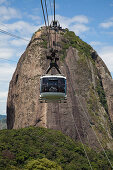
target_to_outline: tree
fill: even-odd
[[[28,162],[24,169],[27,170],[38,170],[36,169],[45,170],[55,170],[53,169],[58,170],[62,170],[62,169],[58,164],[53,161],[51,161],[45,158],[41,159],[33,160],[28,161]]]

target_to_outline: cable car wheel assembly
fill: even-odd
[[[62,75],[58,65],[57,62],[59,59],[60,58],[56,55],[58,52],[58,50],[56,48],[56,33],[63,28],[60,27],[60,26],[59,22],[55,20],[55,0],[54,1],[54,19],[49,26],[49,22],[47,9],[46,0],[45,0],[45,4],[46,12],[48,22],[48,26],[47,28],[46,21],[46,17],[44,12],[44,8],[42,0],[41,1],[41,3],[44,19],[47,32],[48,39],[50,51],[49,50],[50,54],[45,57],[49,60],[50,60],[50,64],[46,72],[46,74],[41,76],[40,79],[40,95],[39,99],[40,103],[44,103],[53,102],[62,103],[60,102],[66,103],[67,99],[67,95],[66,92],[67,90],[66,77],[65,77]],[[55,41],[52,41],[51,44],[51,48],[50,45],[50,29],[55,31]],[[51,75],[53,74],[48,74],[53,67],[56,69],[59,74],[57,74]],[[54,45],[55,47],[55,48],[53,47]]]

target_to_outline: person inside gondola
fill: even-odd
[[[58,85],[59,89],[58,91],[62,93],[66,92],[65,91],[65,84],[64,80],[60,78],[58,81]]]

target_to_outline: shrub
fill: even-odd
[[[45,158],[41,159],[40,159],[28,161],[27,165],[25,166],[24,170],[32,170],[36,169],[45,170],[50,170],[48,169],[52,170],[50,169],[54,170],[52,169],[61,170],[63,169],[56,163]]]

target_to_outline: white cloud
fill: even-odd
[[[111,72],[113,72],[113,46],[108,46],[101,48],[98,52],[100,56],[106,64],[108,68],[110,71]]]
[[[91,41],[89,44],[92,46],[99,46],[103,45],[103,43],[98,41]]]
[[[107,28],[113,27],[113,17],[110,18],[105,22],[100,23],[100,27]]]
[[[4,6],[0,6],[0,21],[9,20],[15,18],[21,18],[21,15],[19,11],[13,8]]]
[[[15,69],[15,66],[10,64],[5,63],[1,63],[3,64],[0,64],[0,74],[1,72],[0,77],[0,82],[2,82],[2,84],[0,86],[0,114],[6,114],[6,106],[8,91],[8,82],[10,81]],[[6,81],[7,79],[7,83]]]
[[[4,47],[0,48],[0,58],[8,59],[14,56],[15,52],[15,50],[10,48],[2,48]]]
[[[76,35],[77,34],[78,35],[89,30],[90,28],[82,24],[75,24],[74,26],[70,27],[70,30],[74,31]]]
[[[4,91],[1,92],[0,90],[0,103],[1,105],[0,110],[0,114],[5,114],[6,112],[6,103],[7,99],[8,91],[2,92]]]
[[[12,24],[7,24],[8,28],[8,31],[17,32],[18,32],[18,35],[19,33],[22,37],[22,35],[26,36],[30,36],[29,35],[34,33],[36,31],[38,31],[36,30],[40,27],[38,26],[36,26],[31,24],[27,22],[22,21],[18,21]]]
[[[27,16],[33,20],[40,21],[41,19],[41,17],[34,15],[29,15]]]
[[[0,0],[0,5],[7,2],[7,0]]]
[[[79,15],[81,16],[76,16],[71,19],[71,23],[74,22],[82,23],[87,24],[89,21],[87,17],[83,15]]]
[[[56,18],[60,23],[63,28],[70,28],[68,29],[72,30],[78,35],[89,30],[90,28],[84,24],[88,24],[89,21],[87,17],[83,15],[75,16],[71,18],[66,17],[58,15],[56,15]]]
[[[0,108],[0,113],[1,115],[5,115],[6,113],[6,105],[3,105],[2,107],[3,109]]]
[[[108,28],[113,27],[113,22],[111,21],[107,22],[105,22],[100,24],[100,26],[104,28]]]
[[[1,83],[3,81],[7,81],[5,80],[10,81],[15,70],[16,66],[14,65],[12,65],[7,63],[3,63],[1,64],[0,65],[0,73],[3,73],[1,74],[0,75],[0,79]]]
[[[6,100],[4,99],[0,99],[0,103],[6,103]]]
[[[10,43],[12,45],[17,47],[21,46],[25,46],[29,43],[27,41],[20,39],[13,39],[15,40],[11,40]],[[26,37],[26,39],[27,39],[27,38]]]
[[[5,48],[9,46],[9,43],[10,37],[6,35],[2,34],[0,34],[0,48],[4,48],[5,46]],[[1,54],[0,53],[0,55],[1,55]]]
[[[8,93],[6,90],[6,92],[2,92],[0,91],[0,102],[2,101],[3,102],[5,100],[1,100],[2,99],[6,98]]]

